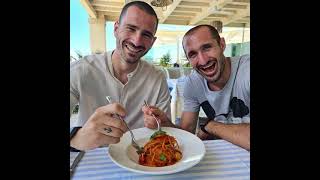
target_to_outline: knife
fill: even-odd
[[[85,153],[85,151],[80,151],[82,152],[79,152],[72,164],[70,168],[70,178],[71,178],[73,174],[76,167],[84,155]]]

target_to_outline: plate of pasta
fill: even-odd
[[[158,175],[177,173],[188,169],[199,163],[203,158],[205,154],[205,146],[201,139],[191,133],[181,129],[166,127],[162,127],[162,132],[158,133],[154,130],[147,128],[134,129],[133,133],[138,144],[143,148],[144,152],[139,155],[131,144],[131,137],[129,132],[126,132],[121,138],[119,143],[109,145],[108,152],[109,156],[114,163],[123,168],[138,173]]]

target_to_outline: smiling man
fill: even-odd
[[[220,37],[218,32],[213,26],[207,25],[199,25],[191,29],[184,35],[183,42],[183,47],[187,58],[192,66],[196,71],[186,78],[184,93],[184,105],[181,120],[181,128],[191,132],[195,130],[198,119],[198,115],[201,107],[203,108],[208,118],[205,123],[201,124],[201,129],[197,135],[202,139],[207,139],[210,135],[214,135],[214,138],[222,138],[249,150],[250,148],[250,56],[246,55],[238,57],[225,57],[223,53],[226,46],[224,39]],[[161,119],[161,123],[166,126],[174,126],[165,116],[160,110],[154,108],[153,113],[157,115]],[[145,126],[152,128],[156,125],[152,122],[151,117],[147,116],[151,112],[144,110],[146,115]]]
[[[158,19],[156,13],[150,5],[141,1],[133,1],[124,6],[120,15],[119,20],[114,23],[114,33],[116,40],[116,49],[103,54],[96,54],[87,56],[82,59],[70,65],[70,114],[77,103],[79,103],[79,111],[77,128],[72,131],[70,143],[72,149],[87,150],[119,142],[121,137],[127,130],[125,124],[120,120],[116,118],[112,115],[117,114],[123,117],[131,129],[144,127],[143,118],[143,114],[141,110],[144,100],[151,104],[155,105],[170,116],[170,96],[165,76],[162,71],[157,69],[153,65],[139,59],[149,51],[156,39],[155,36],[158,24]],[[110,96],[115,102],[111,104],[107,103],[106,96]]]

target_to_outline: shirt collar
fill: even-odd
[[[107,54],[107,67],[112,75],[114,76],[113,64],[112,63],[112,55],[114,51],[113,49],[113,51],[109,51]],[[141,62],[140,64],[141,59],[140,59],[137,66],[134,71],[133,71],[127,75],[128,79],[132,78],[137,72],[141,65]]]

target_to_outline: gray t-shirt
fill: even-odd
[[[132,129],[144,127],[142,107],[145,99],[150,105],[155,105],[165,112],[166,112],[168,117],[170,117],[170,96],[168,87],[164,73],[147,62],[141,60],[136,68],[133,72],[128,74],[128,81],[126,84],[122,84],[114,75],[111,57],[112,51],[102,54],[98,54],[87,56],[80,60],[70,65],[70,114],[74,108],[79,102],[79,108],[78,121],[74,126],[82,126],[94,112],[97,108],[108,104],[105,96],[111,96],[112,100],[123,105],[127,112],[127,115],[124,119]]]
[[[230,78],[225,86],[222,90],[218,91],[212,91],[208,88],[206,79],[199,74],[199,73],[195,71],[190,75],[186,79],[184,90],[184,112],[199,112],[200,108],[200,105],[204,104],[206,101],[210,104],[216,114],[214,116],[217,121],[225,123],[250,123],[250,55],[245,55],[240,57],[231,57],[231,73]],[[237,67],[239,62],[239,68]],[[236,80],[234,80],[236,76]]]

